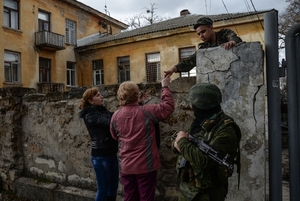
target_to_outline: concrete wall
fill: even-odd
[[[92,191],[96,190],[95,176],[90,160],[90,139],[83,122],[78,116],[79,111],[78,104],[82,95],[86,88],[78,88],[64,93],[38,94],[30,89],[18,88],[1,88],[0,93],[0,143],[1,154],[0,159],[0,181],[3,188],[16,190],[20,189],[21,177],[29,177],[37,181],[45,181],[63,186],[69,186]],[[175,112],[166,120],[160,123],[162,135],[162,143],[160,151],[163,165],[158,174],[158,186],[156,194],[156,200],[177,200],[178,188],[179,184],[174,169],[177,156],[170,151],[170,135],[177,130],[187,130],[193,119],[193,111],[185,99],[189,88],[197,82],[204,82],[208,81],[217,84],[224,94],[222,106],[226,112],[234,118],[241,127],[243,134],[241,144],[241,158],[242,168],[240,186],[240,190],[237,189],[238,182],[236,172],[230,180],[230,189],[227,200],[232,201],[248,200],[255,201],[264,200],[265,190],[265,172],[264,111],[265,88],[263,78],[263,53],[260,43],[245,43],[228,51],[218,48],[198,51],[198,73],[197,78],[178,78],[172,81],[171,88],[175,102]],[[118,108],[118,102],[116,96],[118,85],[103,85],[98,87],[106,100],[106,104],[109,110],[113,111]],[[161,87],[159,82],[155,84],[140,84],[140,89],[150,93],[147,104],[159,102]],[[122,200],[122,187],[120,183],[118,200]],[[57,189],[56,185],[52,185],[51,193]],[[18,192],[26,192],[26,196],[30,197],[30,190]],[[36,192],[33,198],[38,199]]]
[[[222,92],[223,96],[223,101],[222,106],[225,112],[234,118],[237,123],[241,128],[242,133],[242,137],[240,145],[241,149],[241,162],[242,166],[241,173],[240,189],[237,192],[237,173],[230,180],[230,187],[231,191],[228,196],[228,200],[249,200],[253,201],[264,200],[265,190],[265,165],[266,161],[265,148],[265,128],[266,120],[265,111],[266,95],[265,97],[266,87],[264,81],[264,76],[263,61],[264,55],[261,44],[257,42],[255,43],[245,43],[228,51],[221,47],[212,48],[205,50],[199,50],[197,57],[197,82],[210,82],[218,85]]]

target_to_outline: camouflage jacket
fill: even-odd
[[[191,196],[190,200],[200,192],[211,187],[228,183],[228,177],[232,176],[233,170],[229,171],[226,167],[218,165],[215,161],[199,150],[197,146],[185,138],[181,138],[177,143],[181,151],[177,161],[176,170],[178,176],[181,181],[180,190],[186,197]],[[240,135],[240,131],[238,127],[234,122],[232,118],[226,115],[222,111],[218,114],[216,114],[204,121],[201,125],[203,129],[200,133],[192,134],[193,136],[203,140],[211,147],[219,152],[218,156],[223,159],[226,154],[230,155],[228,162],[232,164],[239,148]],[[180,168],[180,163],[183,156],[187,161],[186,165]]]
[[[241,38],[237,36],[237,34],[233,31],[229,29],[221,29],[220,31],[216,32],[215,31],[216,36],[216,40],[217,40],[215,44],[212,44],[208,42],[200,43],[198,46],[199,49],[204,49],[206,48],[219,46],[221,44],[231,41],[235,41],[236,43],[237,44],[241,42],[242,42]],[[187,72],[189,71],[196,66],[196,53],[194,53],[194,54],[178,63],[176,66],[178,70],[178,72]]]

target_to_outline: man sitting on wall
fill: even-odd
[[[237,34],[233,31],[229,29],[222,29],[216,33],[213,28],[213,20],[207,17],[201,17],[194,26],[194,28],[197,34],[203,42],[198,45],[198,49],[202,49],[211,47],[222,46],[227,50],[231,49],[233,47],[237,44],[241,42],[242,42],[241,38],[237,36]],[[187,58],[188,59],[183,60],[166,71],[164,71],[165,75],[163,76],[170,76],[174,73],[181,72],[187,72],[189,71],[196,66],[196,53],[194,53],[194,54]]]

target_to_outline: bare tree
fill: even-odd
[[[300,23],[300,14],[299,16],[300,10],[300,2],[298,1],[291,1],[286,10],[281,13],[280,13],[278,21],[279,43],[279,48],[285,48],[285,46],[284,42],[286,33],[290,30],[290,28],[299,23]]]
[[[134,16],[130,18],[126,18],[126,22],[129,27],[129,29],[134,29],[138,28],[142,26],[142,22],[141,22],[143,18],[143,15],[141,14],[137,15],[134,15]]]
[[[279,49],[284,49],[285,47],[285,36],[290,29],[295,25],[300,23],[300,14],[299,16],[300,10],[300,2],[295,0],[291,0],[290,3],[286,9],[281,13],[280,14],[278,20],[279,43]],[[287,88],[286,81],[287,77],[286,76],[280,78],[281,103],[283,105],[281,106],[286,105],[287,101]],[[282,62],[282,66],[284,66],[283,64]]]
[[[132,17],[126,18],[126,22],[129,26],[128,30],[129,29],[134,29],[139,28],[144,26],[153,24],[157,22],[160,22],[167,19],[166,17],[162,17],[157,15],[155,11],[156,10],[159,8],[155,7],[156,4],[154,3],[150,3],[151,7],[149,8],[145,7],[142,9],[145,9],[146,13],[140,13],[139,15],[135,15]]]
[[[157,15],[156,16],[155,10],[159,8],[154,7],[155,5],[155,3],[150,3],[151,7],[150,9],[148,8],[144,8],[148,14],[150,14],[149,16],[145,16],[144,14],[143,18],[146,20],[147,24],[148,25],[158,22],[160,22],[166,19],[165,17],[161,17]]]

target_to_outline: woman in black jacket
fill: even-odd
[[[79,108],[82,109],[80,113],[80,118],[83,118],[85,124],[90,136],[92,141],[91,160],[93,167],[95,171],[97,183],[97,193],[94,201],[115,201],[117,192],[119,175],[118,163],[117,156],[118,146],[118,142],[114,140],[111,136],[110,131],[110,123],[111,117],[113,113],[107,110],[107,108],[103,105],[104,101],[102,96],[97,88],[93,87],[86,90],[83,95],[80,103]]]

